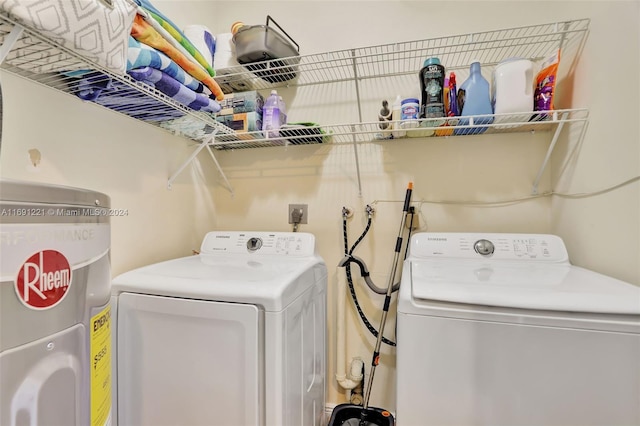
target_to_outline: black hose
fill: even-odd
[[[378,332],[365,315],[360,306],[356,295],[351,272],[351,262],[348,262],[345,266],[348,285],[353,302],[360,317],[366,327],[371,333],[375,337],[377,338]],[[367,224],[364,230],[350,249],[348,247],[347,224],[347,212],[346,208],[343,208],[343,226],[344,244],[345,256],[351,256],[356,248],[365,237],[370,229],[372,221],[370,214],[368,218]],[[411,235],[413,227],[413,223],[415,212],[415,208],[411,205],[408,212],[411,216],[409,231],[405,248],[405,252],[404,259],[406,259]],[[382,341],[390,346],[394,346],[397,344],[384,337],[383,336]],[[401,282],[399,282],[393,286],[393,292],[398,291]],[[372,290],[375,291],[372,286],[367,283]],[[385,293],[377,293],[381,294]]]
[[[374,337],[378,338],[378,332],[370,322],[361,308],[357,299],[351,273],[351,265],[350,262],[345,265],[347,281],[351,296],[357,311],[364,324]],[[355,249],[365,237],[369,230],[372,222],[371,215],[369,215],[365,229],[348,252],[347,249],[348,245],[347,228],[347,217],[343,213],[343,231],[345,247],[345,255],[351,255]],[[382,336],[382,342],[391,346],[396,346],[396,343]]]

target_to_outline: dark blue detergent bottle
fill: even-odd
[[[470,75],[458,89],[458,107],[461,112],[458,126],[471,124],[468,117],[473,116],[473,124],[490,124],[494,121],[492,116],[486,117],[475,117],[478,115],[493,114],[490,95],[490,86],[488,81],[482,75],[479,61],[473,61],[470,67]],[[481,134],[487,130],[487,127],[473,127],[471,128],[455,128],[454,135]]]

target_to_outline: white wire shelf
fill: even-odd
[[[195,111],[179,103],[161,92],[126,75],[118,75],[40,35],[37,31],[22,26],[0,14],[0,68],[39,84],[100,105],[114,111],[155,126],[198,143],[197,149],[168,181],[169,188],[177,175],[206,147],[229,189],[234,193],[212,150],[259,148],[288,145],[327,144],[353,144],[356,167],[359,171],[357,144],[401,139],[390,139],[390,132],[381,130],[378,122],[362,121],[359,85],[362,80],[416,74],[427,57],[438,56],[448,71],[457,71],[461,82],[471,63],[477,59],[487,71],[504,59],[518,56],[539,62],[558,49],[579,51],[589,29],[589,19],[584,19],[373,46],[285,58],[218,70],[216,80],[225,91],[264,90],[286,86],[307,86],[350,81],[354,83],[360,119],[358,123],[344,123],[287,129],[280,138],[268,139],[260,132],[239,133],[218,122],[214,114]],[[533,113],[480,116],[465,126],[439,127],[425,120],[420,121],[421,128],[412,131],[414,136],[427,137],[431,132],[437,138],[482,133],[486,134],[553,131],[549,152],[533,188],[537,192],[537,184],[564,124],[587,121],[589,111],[582,109],[553,111],[542,120],[532,120]],[[109,86],[110,90],[103,93],[96,99],[87,98],[86,89],[79,80],[77,71],[92,71],[92,82]],[[361,192],[360,178],[358,170],[358,186]]]
[[[516,113],[483,115],[449,118],[444,126],[434,125],[437,120],[425,119],[415,121],[415,128],[400,130],[406,134],[398,139],[393,137],[393,130],[381,130],[379,121],[353,124],[338,124],[289,129],[274,138],[266,138],[262,132],[251,132],[229,135],[214,135],[209,145],[217,149],[238,149],[317,144],[342,144],[380,142],[400,142],[418,137],[430,139],[439,139],[469,135],[532,132],[549,132],[554,130],[561,124],[586,122],[588,118],[588,109],[565,109],[543,112]],[[468,124],[454,124],[461,118],[469,118]],[[401,122],[390,121],[395,126]]]
[[[286,86],[303,86],[413,74],[417,74],[426,58],[436,56],[448,71],[467,71],[473,60],[478,60],[484,68],[494,66],[506,58],[519,57],[537,61],[544,59],[557,49],[580,45],[589,30],[589,18],[553,23],[458,35],[334,51],[253,63],[246,66],[237,66],[218,70],[216,79],[225,92],[237,90],[262,90]]]
[[[136,81],[127,75],[118,75],[41,36],[35,31],[17,24],[7,17],[0,15],[1,68],[36,83],[96,104],[138,120],[199,142],[204,142],[210,133],[231,134],[233,130],[217,122],[213,114],[192,110],[150,86]],[[91,99],[91,87],[102,86],[108,87],[95,99]]]

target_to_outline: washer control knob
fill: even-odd
[[[494,252],[495,248],[493,243],[491,241],[484,239],[480,239],[474,243],[474,250],[479,254],[486,257],[491,256]]]
[[[256,237],[253,237],[248,240],[246,245],[248,250],[252,252],[259,250],[262,246],[263,243],[261,239]]]

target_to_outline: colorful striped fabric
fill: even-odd
[[[208,74],[202,68],[190,61],[180,52],[167,41],[139,15],[136,15],[132,26],[131,35],[137,40],[145,44],[163,52],[188,73],[195,78],[199,80],[209,88],[216,100],[220,101],[224,99],[224,94],[219,86],[212,76]]]
[[[146,96],[141,96],[137,93],[132,91],[131,87],[100,72],[90,72],[71,83],[74,93],[82,99],[94,102],[105,107],[137,119],[150,122],[162,122],[184,116],[185,112],[168,106],[162,102]]]
[[[175,24],[148,0],[133,0],[148,13],[168,31],[186,50],[192,54],[199,64],[203,66],[211,76],[215,76],[215,72],[211,66],[204,57],[183,33],[176,24]]]
[[[182,34],[179,30],[166,21],[160,16],[153,12],[145,9],[145,11],[151,15],[156,21],[196,59],[196,61],[206,69],[210,76],[215,76],[215,72],[214,70],[204,57],[191,42],[187,37]]]
[[[157,50],[138,41],[129,35],[127,66],[127,71],[146,67],[150,67],[162,71],[192,90],[199,93],[205,92],[204,86],[201,82],[185,72],[182,68],[162,52]],[[207,94],[211,93],[207,89]]]
[[[142,16],[146,22],[152,26],[159,34],[193,63],[202,67],[202,69],[209,73],[209,71],[199,64],[195,57],[166,30],[162,27],[160,23],[155,20],[148,12],[141,8],[138,8],[138,14]]]
[[[219,112],[221,108],[218,102],[201,93],[197,93],[183,85],[167,74],[153,68],[146,67],[138,69],[130,70],[128,73],[135,79],[153,87],[180,103],[194,110],[213,113]]]

